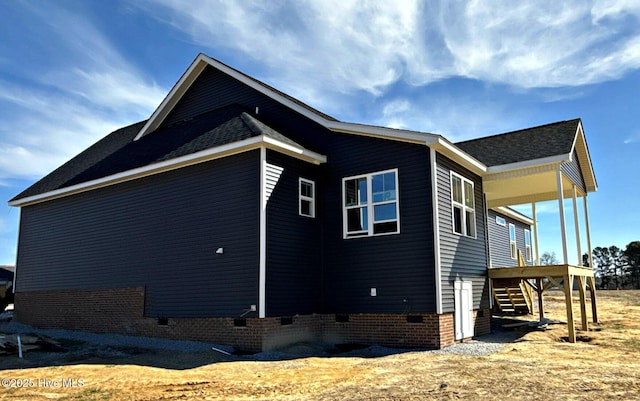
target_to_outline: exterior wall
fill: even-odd
[[[453,344],[453,314],[411,314],[412,318],[419,316],[424,320],[419,323],[409,323],[405,314],[358,314],[349,316],[349,322],[338,323],[334,314],[316,314],[291,317],[290,324],[283,324],[283,319],[275,317],[243,319],[245,326],[236,326],[234,318],[169,318],[165,325],[160,325],[158,318],[144,317],[145,291],[142,287],[91,290],[63,290],[16,292],[16,302],[23,307],[16,310],[15,320],[39,328],[59,328],[104,333],[117,333],[140,336],[201,341],[232,346],[238,350],[252,352],[276,349],[281,346],[304,341],[322,341],[328,343],[348,343],[377,344],[390,347],[413,348],[442,348]]]
[[[145,315],[153,317],[236,317],[252,304],[257,304],[258,296],[259,152],[253,151],[22,208],[17,264],[20,278],[17,283],[16,292],[50,290],[146,287]],[[225,249],[223,256],[214,253],[219,246]],[[18,301],[15,308],[23,308]]]
[[[480,177],[461,167],[442,155],[438,154],[437,159],[438,208],[439,218],[442,292],[443,312],[453,312],[455,307],[454,302],[454,281],[459,280],[469,280],[473,282],[473,309],[489,308],[489,289],[487,271],[488,261],[486,239],[486,225],[485,208],[483,199],[482,184]],[[451,184],[450,172],[453,171],[474,182],[475,200],[476,238],[471,238],[454,233],[452,221]]]
[[[516,231],[516,246],[521,251],[526,263],[531,266],[533,261],[526,261],[524,230],[528,229],[531,235],[531,246],[533,252],[533,234],[530,226],[489,208],[487,223],[489,238],[489,242],[491,263],[491,267],[510,267],[519,265],[517,259],[511,259],[510,250],[509,224],[514,224]],[[500,216],[506,220],[506,226],[502,226],[496,223],[496,216]]]
[[[586,193],[586,186],[582,174],[576,151],[574,149],[571,162],[566,162],[561,164],[561,170],[576,186],[579,189],[584,193]]]
[[[267,316],[288,316],[299,314],[319,313],[321,311],[322,255],[321,222],[323,215],[322,205],[316,197],[316,218],[311,218],[299,215],[299,178],[305,178],[314,181],[317,195],[323,191],[319,167],[275,152],[267,151],[267,161],[284,169],[269,199],[267,206],[267,249],[266,310]]]
[[[411,323],[407,321],[407,315],[401,314],[350,314],[348,322],[336,322],[336,315],[323,315],[325,341],[338,344],[345,343],[379,344],[383,346],[405,348],[430,348],[437,349],[449,346],[454,343],[454,326],[453,313],[439,315],[435,314],[409,314],[414,317],[421,317],[423,321],[419,323]]]
[[[424,146],[345,134],[329,133],[331,148],[327,151],[328,161],[324,171],[323,192],[320,197],[323,206],[325,257],[324,277],[325,313],[435,313],[435,291],[431,196],[429,164],[429,149]],[[342,178],[398,168],[398,198],[400,213],[400,234],[343,239]],[[370,296],[371,288],[376,288],[377,296]]]
[[[488,308],[482,308],[474,311],[474,317],[473,315],[474,323],[474,336],[479,336],[486,335],[491,333],[491,310]]]

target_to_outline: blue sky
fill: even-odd
[[[640,179],[640,128],[636,122],[640,84],[640,1],[448,1],[265,1],[185,2],[177,0],[142,1],[58,1],[2,1],[0,10],[0,199],[9,199],[112,130],[148,117],[199,52],[204,52],[343,121],[411,129],[441,134],[453,142],[581,116],[599,186],[598,192],[589,196],[592,246],[624,245],[640,238]],[[5,205],[0,208],[0,264],[14,264],[19,210]],[[538,204],[542,251],[561,253],[557,202]],[[575,241],[570,200],[567,221],[570,244]]]

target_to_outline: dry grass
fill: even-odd
[[[308,358],[275,362],[207,362],[202,355],[165,355],[176,366],[197,366],[189,369],[154,368],[153,360],[141,355],[109,364],[95,359],[68,366],[17,369],[0,371],[0,376],[6,378],[39,379],[81,378],[85,382],[82,388],[41,388],[0,389],[0,398],[12,400],[245,400],[448,400],[453,399],[488,400],[567,400],[639,399],[640,395],[640,291],[603,291],[598,293],[600,325],[588,333],[577,333],[591,337],[592,341],[573,344],[559,342],[559,338],[566,335],[566,325],[552,325],[548,331],[527,333],[518,341],[507,345],[502,352],[487,356],[438,355],[430,353],[414,352],[378,358]],[[550,292],[545,298],[549,318],[565,320],[563,294]]]

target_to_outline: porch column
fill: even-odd
[[[585,221],[586,235],[588,251],[587,249],[589,264],[589,265],[592,269],[594,268],[593,263],[592,250],[589,221],[588,208],[587,195],[585,194],[583,198],[584,207]]]
[[[569,342],[574,343],[576,342],[576,338],[574,317],[573,313],[572,292],[574,277],[573,275],[566,275],[563,277],[564,283],[564,289],[567,316],[568,336]]]
[[[559,169],[557,172],[557,180],[558,200],[559,204],[560,224],[562,241],[563,249],[563,264],[568,264],[568,255],[566,233],[565,220],[565,216],[563,198],[564,193],[563,192],[562,171]]]
[[[538,230],[537,220],[536,207],[536,201],[532,202],[532,213],[534,228],[534,242],[536,259],[535,260],[535,264],[536,266],[540,266],[540,255],[539,251]]]
[[[572,187],[572,197],[573,205],[574,221],[576,237],[576,244],[577,248],[578,260],[577,266],[583,266],[582,259],[580,233],[578,216],[577,203],[577,189],[574,184]]]

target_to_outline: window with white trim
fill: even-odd
[[[451,190],[453,231],[458,234],[476,238],[476,233],[474,183],[471,181],[451,171]]]
[[[515,225],[511,223],[509,223],[509,237],[510,255],[511,259],[517,259],[517,253],[516,236],[516,232]]]
[[[502,217],[498,216],[496,216],[496,224],[503,226],[506,226],[506,219]]]
[[[398,169],[344,178],[343,183],[343,238],[349,238],[380,235],[395,234],[400,232],[398,189]]]
[[[302,178],[299,178],[299,215],[313,218],[315,215],[315,185],[314,181]]]
[[[525,255],[526,261],[532,262],[532,256],[531,237],[530,230],[526,229],[524,230],[525,250]]]

